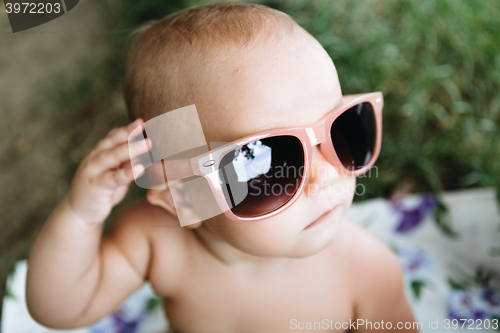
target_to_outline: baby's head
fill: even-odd
[[[207,142],[231,142],[246,136],[268,130],[313,124],[341,104],[342,95],[335,67],[331,59],[318,41],[292,20],[288,15],[261,5],[238,3],[219,3],[177,12],[164,19],[140,28],[127,59],[124,80],[124,92],[128,110],[132,119],[140,117],[146,121],[168,111],[195,103]],[[207,240],[218,241],[245,253],[257,256],[303,257],[314,254],[329,244],[336,234],[340,223],[353,198],[356,178],[345,175],[328,162],[316,145],[314,149],[308,182],[299,198],[288,208],[281,213],[263,220],[247,223],[232,221],[222,214],[202,222],[195,231]],[[168,191],[150,190],[147,197],[150,203],[169,209],[173,206]],[[337,205],[332,217],[320,224],[308,227],[314,221]]]

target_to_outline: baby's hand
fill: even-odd
[[[90,153],[83,160],[78,168],[66,199],[66,203],[74,214],[84,223],[93,224],[102,223],[110,213],[111,209],[123,199],[134,176],[134,171],[137,175],[145,169],[142,165],[137,165],[131,168],[130,159],[145,153],[151,145],[151,140],[147,139],[149,144],[145,145],[143,139],[130,145],[130,156],[129,154],[128,137],[132,130],[143,123],[143,119],[138,119],[127,126],[111,130],[106,138],[102,139]]]

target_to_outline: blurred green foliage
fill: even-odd
[[[366,192],[356,200],[390,195],[404,183],[414,192],[432,192],[482,186],[496,186],[500,195],[500,48],[500,2],[493,0],[470,1],[456,0],[383,1],[365,0],[268,0],[258,2],[288,13],[303,27],[319,40],[333,59],[337,69],[344,94],[378,91],[383,91],[385,98],[383,143],[381,153],[376,165],[378,170],[369,176],[359,178],[357,182],[365,185]],[[59,96],[65,109],[87,116],[91,112],[109,114],[102,122],[110,126],[122,125],[126,122],[120,84],[126,37],[131,30],[147,20],[160,18],[182,8],[211,1],[122,0],[119,4],[112,22],[114,51],[93,70],[85,72],[80,87],[73,87]],[[80,158],[73,157],[74,162],[69,169],[72,173]],[[97,72],[100,79],[100,85],[94,85]],[[81,133],[69,141],[76,142]],[[100,137],[96,136],[91,143],[95,143]]]

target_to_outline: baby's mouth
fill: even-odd
[[[327,211],[324,213],[318,218],[305,227],[303,230],[305,230],[320,224],[325,221],[329,219],[337,210],[339,206],[339,203],[332,208],[332,209]]]

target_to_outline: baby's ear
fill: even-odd
[[[153,205],[155,205],[163,208],[174,216],[178,217],[170,190],[169,188],[165,189],[152,189],[148,190],[146,197],[148,202]]]
[[[169,188],[165,189],[152,189],[148,190],[146,198],[149,203],[163,208],[174,216],[179,218],[176,210],[171,192]],[[190,229],[195,229],[201,226],[203,222],[200,222],[191,224],[184,226]]]

